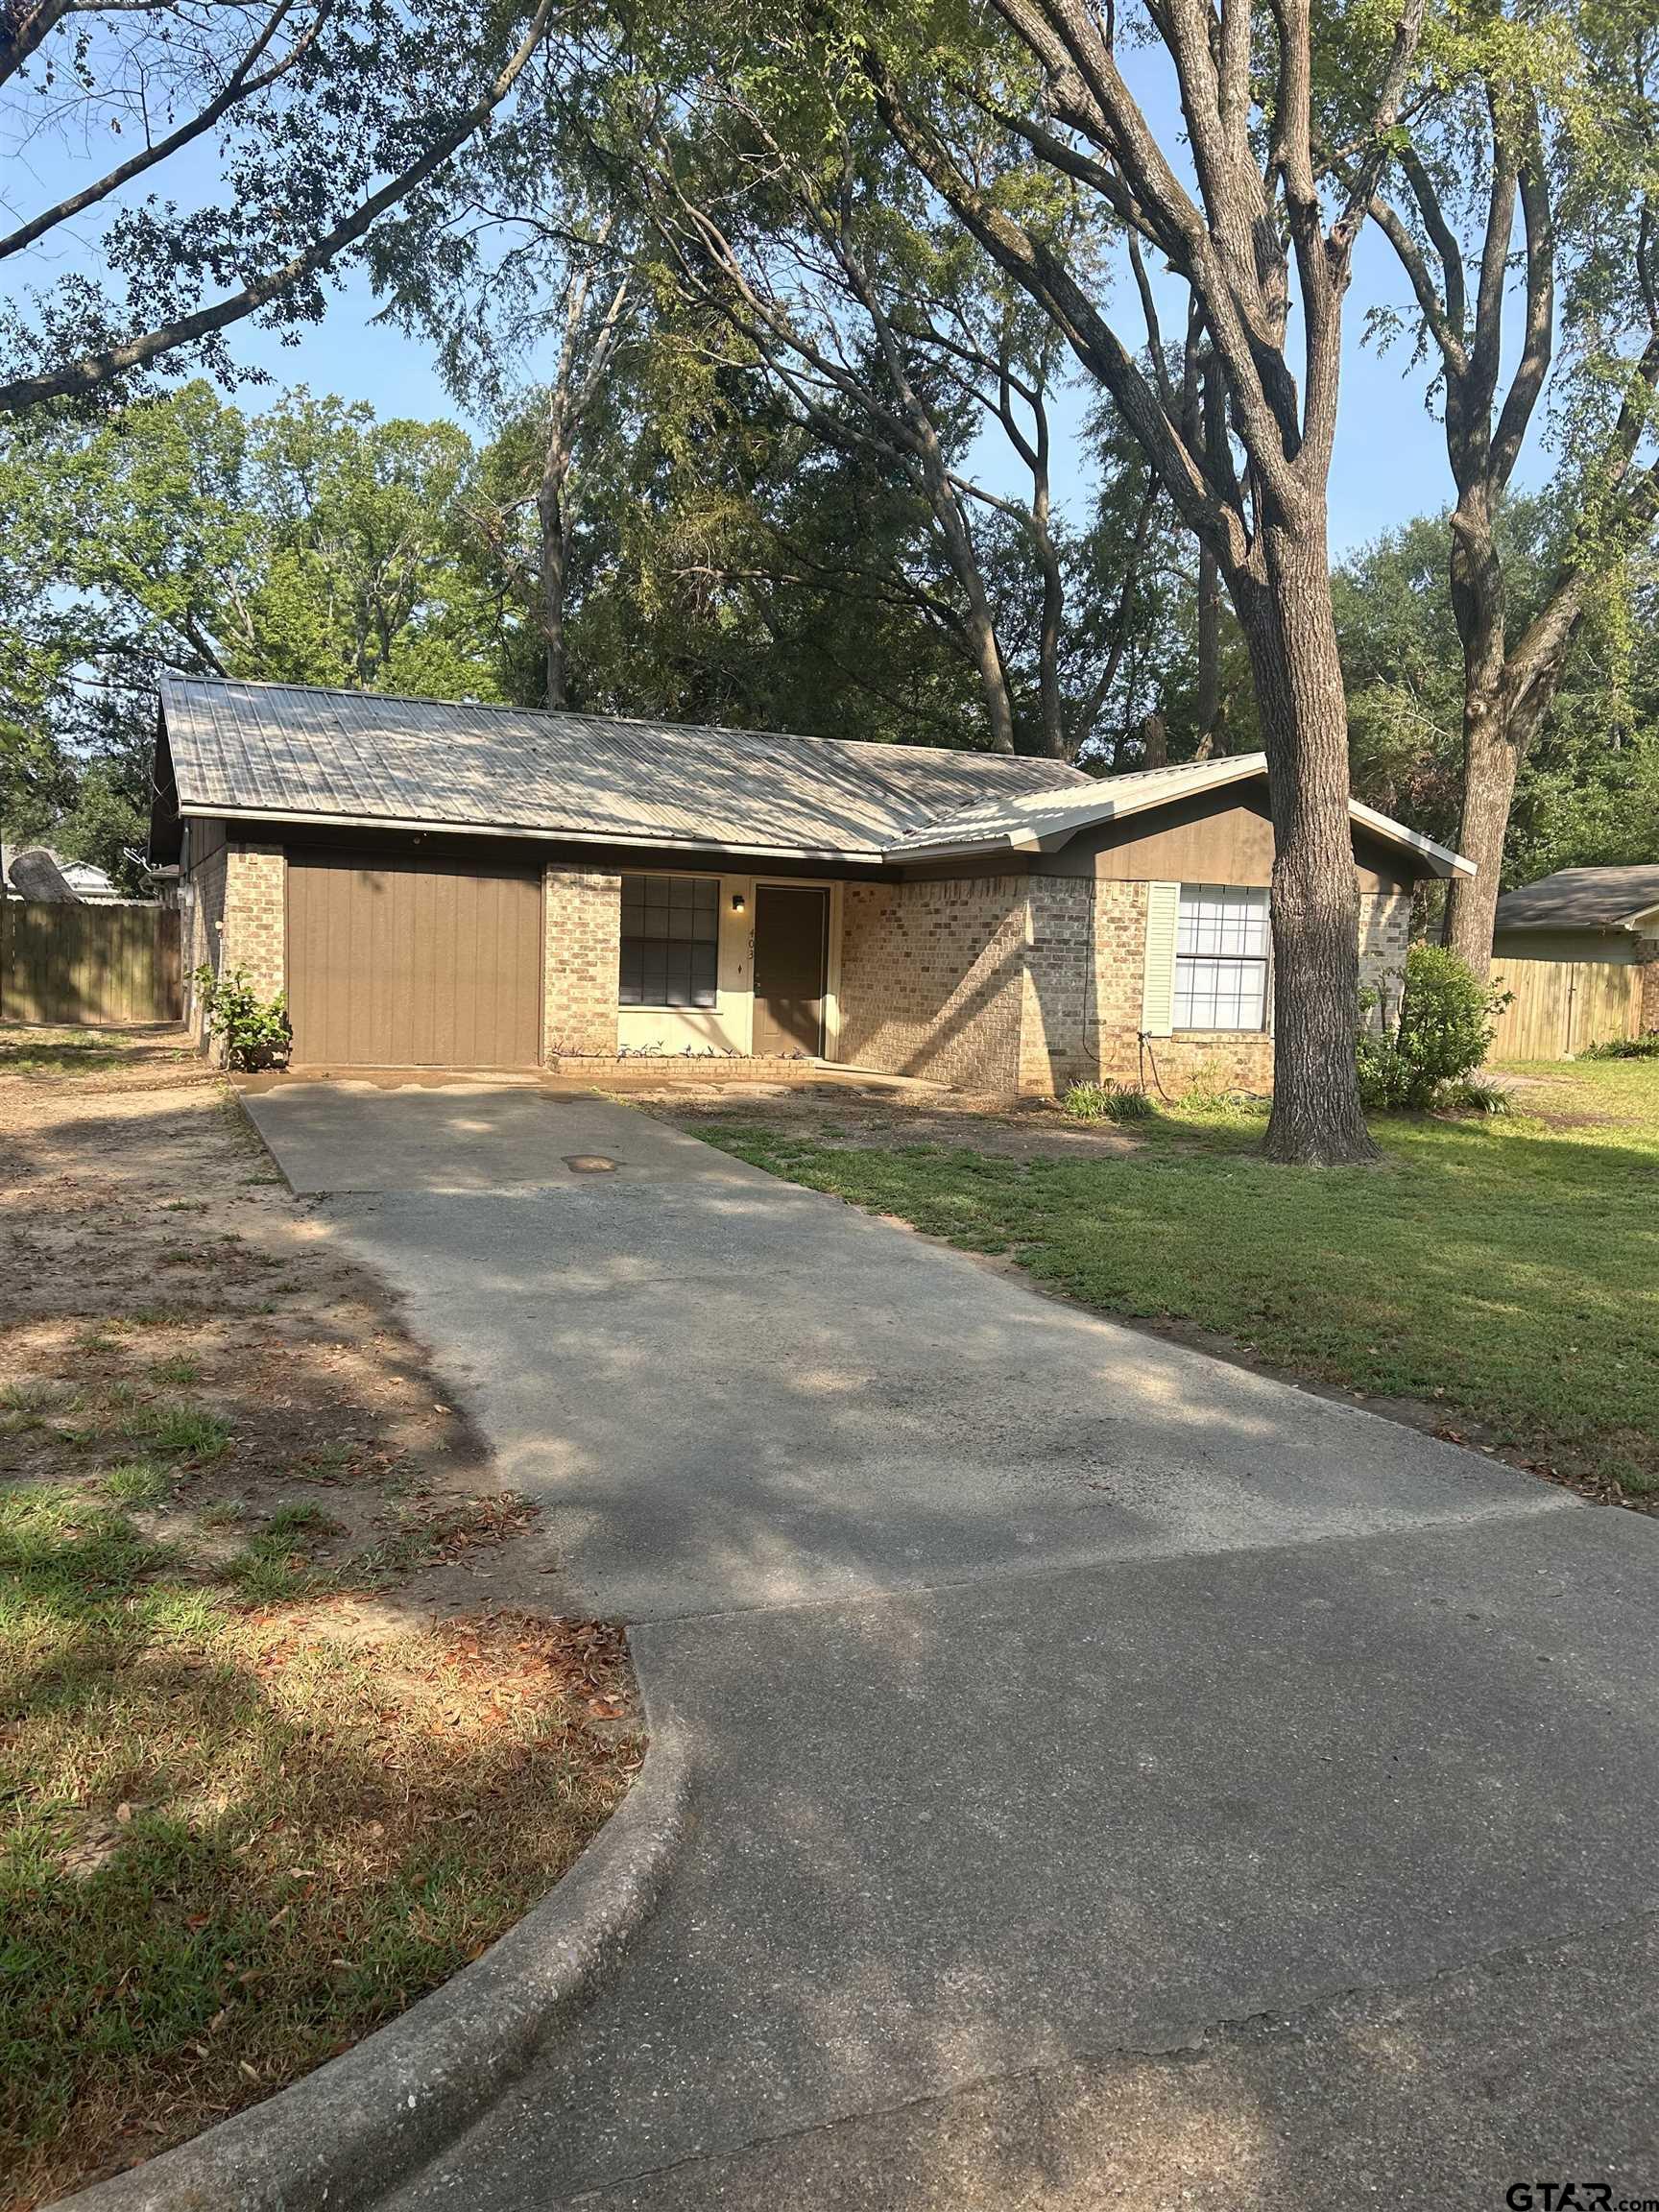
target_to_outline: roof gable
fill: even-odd
[[[1054,851],[1083,830],[1132,817],[1179,801],[1266,777],[1266,755],[1261,752],[1141,771],[1095,781],[1085,787],[984,797],[956,814],[914,830],[889,850],[889,858],[942,859],[1007,851]],[[1475,874],[1473,863],[1363,803],[1350,799],[1350,819],[1396,848],[1410,854],[1434,875]]]

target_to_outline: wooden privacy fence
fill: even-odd
[[[91,904],[7,900],[0,902],[0,1020],[28,1022],[106,1025],[176,1022],[183,1018],[180,914],[177,909],[137,902]]]
[[[1500,1018],[1490,1058],[1519,1060],[1551,1060],[1576,1054],[1589,1045],[1640,1034],[1644,971],[1638,966],[1606,962],[1514,959],[1499,956],[1493,961],[1492,982],[1513,996]]]

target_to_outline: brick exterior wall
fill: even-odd
[[[270,998],[285,989],[286,914],[286,860],[280,846],[228,845],[225,851],[228,863],[221,963],[243,970],[252,990],[262,998]]]
[[[616,1058],[618,1043],[620,936],[620,876],[553,862],[545,868],[543,912],[543,1058],[550,1062],[561,1056]]]
[[[1222,1090],[1267,1091],[1273,1078],[1271,1036],[1220,1032],[1152,1039],[1143,1053],[1141,1039],[1148,885],[1142,881],[1031,877],[1030,924],[1021,1089],[1033,1094],[1059,1093],[1074,1079],[1158,1083],[1173,1097],[1196,1084]]]
[[[1094,883],[1088,878],[1036,876],[1026,881],[1026,937],[1020,1047],[1019,1089],[1024,1093],[1063,1092],[1070,1083],[1094,1074],[1091,1031],[1096,1016],[1095,998],[1100,968],[1095,944],[1097,906]]]
[[[1381,1001],[1369,1018],[1375,1025],[1398,1013],[1410,928],[1412,899],[1410,891],[1360,894],[1358,932],[1359,982],[1361,991],[1377,991]]]
[[[1084,1041],[1089,1061],[1088,1080],[1137,1081],[1141,1071],[1139,1038],[1142,1018],[1144,953],[1149,887],[1144,881],[1099,879],[1094,884],[1092,1008]]]
[[[1643,978],[1640,1027],[1642,1033],[1659,1032],[1659,941],[1644,941]]]
[[[1151,1039],[1147,1046],[1146,1088],[1156,1094],[1158,1084],[1168,1097],[1176,1100],[1191,1089],[1267,1094],[1273,1082],[1273,1038],[1267,1033],[1202,1032]],[[1138,1039],[1129,1037],[1118,1053],[1122,1066],[1114,1070],[1123,1080],[1135,1080],[1139,1054]]]
[[[203,1013],[190,976],[204,963],[220,974],[241,968],[260,998],[271,998],[285,988],[286,907],[286,862],[281,847],[224,844],[190,872],[188,925],[184,954],[187,989],[186,1020],[199,1044],[205,1045]]]
[[[969,1091],[1008,1093],[1020,1088],[1026,935],[1025,877],[1000,876],[845,885],[841,967],[839,1058],[845,1063],[898,1073],[919,1074]]]

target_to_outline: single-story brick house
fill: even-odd
[[[806,1056],[991,1092],[1049,1092],[1081,1076],[1135,1076],[1149,1039],[1166,1084],[1204,1069],[1229,1084],[1265,1089],[1272,1070],[1267,896],[1273,851],[1262,755],[1094,779],[1054,761],[234,682],[171,678],[163,685],[152,858],[180,862],[190,965],[240,966],[263,996],[287,991],[297,1068],[589,1066],[637,1054],[709,1053],[753,1062]],[[1372,980],[1403,961],[1413,884],[1470,864],[1358,802],[1352,811],[1363,967]]]

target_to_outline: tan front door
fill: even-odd
[[[290,852],[288,874],[288,992],[296,1066],[500,1069],[534,1068],[541,1057],[541,887],[537,871],[469,863],[423,862]]]
[[[756,1056],[818,1055],[823,1050],[830,893],[824,888],[762,885],[757,890],[753,1052]]]

